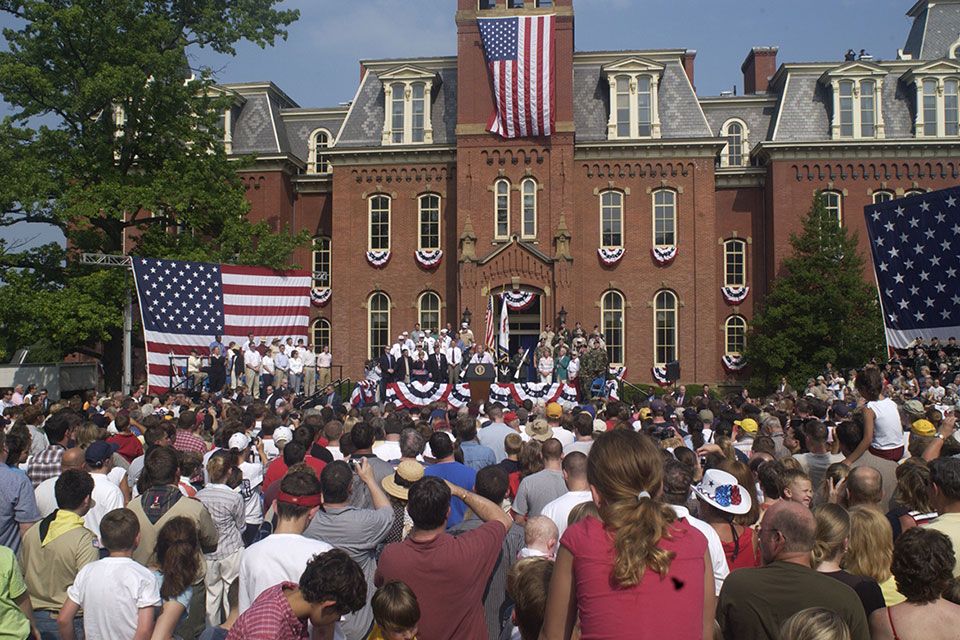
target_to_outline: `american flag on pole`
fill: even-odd
[[[278,272],[265,268],[143,258],[133,258],[133,268],[145,338],[149,392],[156,393],[168,390],[171,371],[171,355],[188,356],[193,348],[202,356],[209,356],[209,346],[216,335],[221,335],[224,346],[233,341],[242,346],[251,334],[260,339],[307,339],[309,321],[311,276],[308,272]],[[185,367],[186,360],[182,357],[174,360],[174,367]]]
[[[493,296],[489,294],[485,317],[485,330],[484,345],[487,350],[493,350],[495,346],[494,335],[494,325],[495,327],[494,311]]]
[[[493,83],[496,109],[488,124],[488,130],[505,138],[548,136],[552,134],[554,126],[554,15],[535,15],[498,18],[479,18],[478,24]]]
[[[943,339],[960,334],[960,280],[956,277],[960,271],[960,187],[956,187],[867,206],[865,212],[868,235],[884,318],[887,345],[894,348],[905,348],[917,338],[928,340],[934,337]]]

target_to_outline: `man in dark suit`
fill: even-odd
[[[434,343],[433,354],[429,355],[428,365],[428,369],[431,381],[438,383],[446,383],[448,376],[448,363],[439,340]]]
[[[379,365],[381,373],[380,394],[381,401],[385,401],[386,384],[396,381],[397,361],[390,352],[389,347],[383,347],[383,353],[379,359]]]
[[[337,407],[343,404],[340,395],[333,385],[329,385],[323,389],[322,397],[322,406]]]
[[[682,407],[686,406],[686,389],[684,385],[680,385],[674,393],[673,396],[677,407]]]

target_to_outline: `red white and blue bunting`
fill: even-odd
[[[383,268],[389,261],[392,253],[388,250],[373,250],[366,252],[366,259],[370,265],[376,268]]]
[[[417,250],[415,253],[415,258],[418,265],[425,269],[431,269],[435,268],[440,264],[443,255],[443,251],[439,249],[433,249],[429,250]]]
[[[313,287],[311,290],[311,302],[316,306],[323,307],[329,302],[332,296],[332,289],[329,287]]]
[[[667,376],[666,367],[652,367],[652,374],[655,381],[658,385],[663,386],[667,386],[671,383]]]
[[[608,378],[617,379],[615,380],[622,381],[626,375],[627,367],[625,366],[620,366],[610,365],[608,368]]]
[[[377,382],[366,380],[359,380],[355,386],[350,399],[351,405],[357,407],[362,407],[367,405],[376,403],[376,395],[378,386]]]
[[[527,291],[505,291],[502,295],[504,301],[510,311],[516,312],[524,310],[531,306],[536,299],[538,293]]]
[[[727,303],[733,305],[738,305],[744,301],[749,292],[749,286],[724,286],[721,290],[724,298]]]
[[[612,266],[616,264],[621,260],[625,253],[625,249],[623,247],[613,248],[602,248],[598,248],[598,255],[601,263],[607,266]]]
[[[671,245],[667,246],[657,247],[656,246],[651,249],[652,256],[657,263],[662,266],[665,266],[671,263],[676,257],[678,250],[677,245]]]
[[[408,409],[418,409],[441,401],[455,408],[459,408],[468,404],[471,400],[471,391],[469,383],[454,385],[430,382],[426,383],[413,382],[409,383],[391,383],[387,385],[386,400]],[[568,410],[578,404],[576,387],[567,383],[519,383],[517,384],[491,384],[489,398],[478,400],[485,403],[496,402],[505,405],[518,405],[527,399],[543,403],[556,402]],[[364,402],[372,402],[375,395],[376,384],[369,393],[362,389],[359,382],[350,400],[356,404],[362,397]]]
[[[733,373],[741,371],[746,366],[746,362],[743,356],[737,355],[724,355],[722,358],[722,364],[727,371]]]
[[[610,379],[605,382],[605,397],[609,400],[619,400],[619,381],[616,379]]]

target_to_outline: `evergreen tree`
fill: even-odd
[[[307,235],[248,221],[249,206],[236,170],[244,164],[227,158],[223,142],[222,118],[236,98],[217,89],[208,69],[191,69],[189,49],[203,46],[230,55],[241,40],[265,46],[286,35],[285,28],[298,17],[297,11],[276,9],[279,0],[194,0],[190,2],[146,2],[142,0],[0,0],[0,11],[11,17],[14,27],[3,30],[6,45],[0,53],[0,94],[13,110],[0,124],[0,229],[27,222],[43,223],[61,230],[68,242],[66,254],[55,245],[26,253],[6,244],[0,247],[0,357],[37,341],[44,358],[56,359],[79,346],[108,338],[107,371],[114,374],[118,360],[124,286],[129,286],[129,276],[116,269],[114,274],[78,266],[78,252],[133,253],[143,256],[286,267],[293,249],[307,240]],[[71,308],[78,311],[73,322],[62,322]]]
[[[875,288],[865,278],[865,262],[858,250],[857,234],[850,234],[825,207],[818,193],[808,214],[803,220],[801,233],[790,237],[793,254],[782,261],[779,274],[755,315],[745,354],[752,370],[752,384],[759,389],[768,389],[786,374],[797,388],[803,388],[806,379],[819,373],[827,361],[844,369],[862,366],[871,359],[882,355],[884,348],[882,316]]]

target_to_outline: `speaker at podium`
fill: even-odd
[[[478,403],[485,403],[489,400],[490,386],[496,379],[496,366],[493,364],[481,363],[468,363],[461,379],[470,385],[471,397],[472,401]]]

